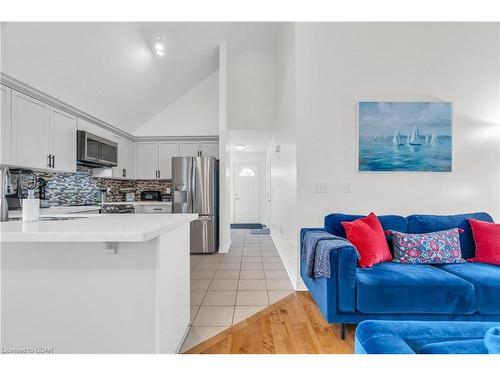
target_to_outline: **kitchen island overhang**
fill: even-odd
[[[22,348],[51,348],[53,353],[176,353],[181,346],[189,324],[189,274],[190,222],[198,217],[192,214],[166,215],[99,215],[65,221],[9,222],[0,224],[1,278],[1,319],[0,346],[7,351]]]

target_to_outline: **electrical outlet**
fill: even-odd
[[[280,225],[279,229],[281,234],[285,233],[284,232],[284,226],[282,225]]]
[[[328,193],[328,184],[326,183],[315,183],[314,186],[314,193],[319,194],[324,193]]]

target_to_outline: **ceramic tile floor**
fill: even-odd
[[[191,255],[191,326],[181,351],[185,351],[213,336],[225,329],[247,318],[271,304],[293,292],[292,285],[281,259],[272,240],[269,235],[251,235],[249,229],[232,230],[232,246],[227,254]]]

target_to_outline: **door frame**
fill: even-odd
[[[233,212],[234,224],[239,224],[236,219],[236,201],[235,197],[236,193],[236,178],[237,180],[236,172],[237,166],[245,165],[249,165],[256,166],[256,170],[258,171],[258,187],[257,191],[258,211],[258,221],[260,224],[261,218],[261,209],[260,204],[261,206],[260,198],[261,194],[260,190],[261,186],[261,181],[260,164],[257,162],[238,162],[233,164],[233,172],[232,174],[234,179],[233,190],[232,195],[233,195],[232,199],[233,203]]]

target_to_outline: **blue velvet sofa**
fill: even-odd
[[[305,262],[301,261],[301,277],[328,323],[340,323],[344,334],[344,323],[358,323],[365,320],[469,321],[500,321],[500,266],[478,263],[470,263],[439,265],[415,265],[387,262],[377,264],[370,268],[357,268],[357,256],[353,246],[346,243],[346,246],[330,252],[331,277],[313,278],[307,276]],[[463,257],[470,258],[474,256],[475,246],[468,218],[492,222],[491,216],[486,213],[474,213],[455,215],[413,215],[406,217],[392,215],[378,216],[384,229],[410,233],[425,233],[461,227],[464,231],[459,235]],[[341,222],[354,220],[363,216],[334,213],[325,217],[324,228],[305,228],[301,230],[301,245],[306,231],[323,229],[335,235],[345,238],[345,232]],[[389,246],[392,252],[392,244],[388,238]]]
[[[370,320],[359,323],[355,335],[355,354],[499,354],[499,337],[494,327],[499,327],[500,323],[496,322],[428,322],[410,321],[406,322],[394,321],[376,321]],[[490,340],[493,332],[495,335],[494,340]]]

